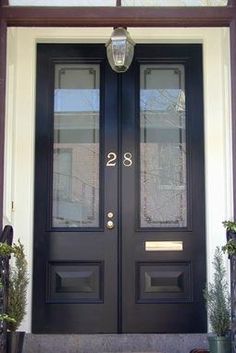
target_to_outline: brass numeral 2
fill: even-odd
[[[109,152],[107,155],[108,162],[107,160],[106,166],[111,167],[117,166],[116,165],[117,156],[116,153],[112,152]]]

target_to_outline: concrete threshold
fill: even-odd
[[[89,335],[81,334],[28,334],[26,336],[24,346],[23,353],[119,353],[189,353],[193,348],[207,349],[208,347],[206,334],[87,334]]]

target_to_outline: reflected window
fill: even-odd
[[[187,227],[187,188],[186,181],[187,177],[186,173],[186,130],[185,107],[185,90],[184,65],[161,65],[141,65],[140,76],[140,171],[140,207],[140,219],[141,227]]]
[[[55,69],[54,112],[54,134],[53,159],[53,227],[95,227],[99,226],[99,119],[100,104],[99,75],[99,65],[71,64],[56,64]]]

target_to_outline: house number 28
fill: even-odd
[[[107,155],[107,161],[106,166],[111,167],[112,167],[116,166],[117,162],[117,154],[113,152],[109,152]],[[130,167],[133,163],[132,158],[132,154],[129,152],[125,152],[123,158],[123,165],[126,167]]]

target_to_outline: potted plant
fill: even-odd
[[[224,221],[223,224],[226,229],[227,243],[222,248],[223,251],[227,253],[229,257],[235,255],[236,255],[236,223],[233,221]]]
[[[7,334],[7,353],[19,353],[22,351],[25,332],[21,332],[17,331],[25,315],[26,311],[26,295],[28,283],[27,263],[22,243],[18,240],[19,241],[11,246],[5,243],[1,243],[0,248],[0,255],[4,256],[8,256],[13,255],[9,268],[9,276],[8,299],[7,311],[0,318],[0,320],[5,321],[7,326],[8,333]]]
[[[231,276],[230,274],[231,282],[231,291],[232,295],[231,300],[231,313],[232,318],[231,329],[232,333],[231,334],[232,338],[235,338],[236,332],[236,306],[235,304],[236,300],[235,296],[236,296],[236,246],[236,222],[234,221],[226,221],[222,223],[226,229],[226,236],[227,240],[226,244],[222,247],[222,250],[228,254],[228,258],[230,259],[230,268]],[[233,351],[235,351],[235,347],[236,343],[235,339],[233,339]]]
[[[226,272],[225,268],[223,264],[223,257],[221,249],[217,246],[214,256],[213,264],[214,268],[214,281],[208,284],[207,288],[204,291],[204,297],[206,301],[206,305],[208,313],[209,320],[213,331],[213,335],[210,335],[208,338],[210,353],[231,353],[231,346],[230,327],[231,319],[230,296],[228,292],[228,287],[226,277]]]

